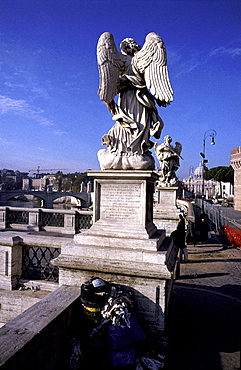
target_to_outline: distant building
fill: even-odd
[[[234,209],[237,210],[241,211],[241,146],[240,146],[231,150],[231,166],[233,167],[234,171]]]
[[[184,188],[188,191],[188,195],[191,196],[202,197],[202,186],[204,182],[204,197],[207,199],[212,199],[220,197],[220,198],[233,196],[233,187],[230,183],[218,182],[214,180],[203,180],[203,171],[204,169],[202,163],[200,163],[193,173],[188,176],[188,177],[183,179]]]
[[[188,176],[188,177],[183,179],[184,188],[192,195],[192,194],[196,196],[197,197],[201,197],[202,195],[203,175],[203,167],[202,163],[200,163],[193,173]],[[218,191],[217,190],[217,182],[213,180],[204,180],[204,192],[205,198],[211,198],[215,197]]]
[[[47,190],[47,186],[49,185],[49,180],[47,176],[42,177],[44,178],[24,178],[22,182],[22,190],[24,190],[29,191],[27,190],[40,191]]]
[[[27,173],[22,172],[18,171],[15,171],[7,169],[4,169],[0,170],[0,182],[2,190],[21,189],[22,187],[22,181],[25,176],[26,178]]]

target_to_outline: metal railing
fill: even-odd
[[[6,219],[7,225],[14,224],[28,224],[29,222],[29,213],[25,211],[15,211],[13,212],[9,209],[7,209],[6,215]]]
[[[44,231],[55,232],[65,234],[76,234],[82,229],[86,229],[91,227],[92,223],[93,211],[69,210],[61,210],[30,208],[8,207],[0,207],[0,230],[4,230],[8,229],[26,231]]]
[[[55,227],[59,227],[63,228],[64,226],[64,214],[62,213],[51,212],[51,213],[42,212],[42,210],[41,209],[40,216],[40,223],[41,227],[50,226]]]
[[[92,225],[93,211],[79,211],[28,208],[6,207],[0,207],[0,230],[39,231],[54,232],[60,234],[68,234],[73,235],[77,233],[82,229],[89,229]],[[20,256],[22,253],[22,264],[20,274],[22,279],[37,280],[43,280],[51,282],[58,282],[59,269],[51,264],[51,260],[55,259],[61,252],[61,242],[57,242],[49,248],[47,240],[45,246],[38,246],[38,237],[33,240],[18,244],[20,249],[21,247]],[[5,246],[2,246],[3,250],[5,251]],[[1,251],[1,244],[0,246],[0,253]],[[57,238],[60,240],[63,238]]]
[[[76,223],[77,221],[76,229],[79,230],[84,229],[88,229],[92,226],[93,222],[93,214],[79,214],[79,212],[76,216]]]
[[[233,219],[235,218],[230,217],[228,209],[226,207],[225,209],[220,206],[211,204],[205,201],[204,201],[203,205],[204,207],[204,211],[207,215],[210,220],[212,221],[215,226],[216,230],[219,230],[222,226],[226,225],[237,229],[241,229],[241,220]],[[202,202],[201,199],[196,199],[194,203],[200,207],[202,206]]]
[[[24,245],[22,249],[23,256],[22,259],[22,278],[26,278],[32,280],[43,280],[55,282],[58,282],[59,273],[58,268],[51,264],[51,260],[59,256],[61,250],[60,248],[46,247],[39,247]]]

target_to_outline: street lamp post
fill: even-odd
[[[203,152],[200,153],[201,157],[203,158],[202,163],[203,170],[202,177],[202,214],[204,211],[204,179],[205,165],[208,161],[205,156],[205,151],[206,139],[209,137],[211,137],[211,145],[215,145],[215,141],[214,139],[217,134],[217,133],[215,130],[211,129],[209,130],[208,130],[204,133],[203,146]]]
[[[192,175],[194,171],[194,167],[192,166],[190,166],[189,169],[189,179],[188,177],[189,181],[188,190],[190,193],[191,189],[191,185]]]

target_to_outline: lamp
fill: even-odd
[[[202,162],[203,171],[202,176],[203,176],[202,181],[202,214],[204,211],[204,173],[206,169],[205,163],[209,162],[207,161],[209,160],[205,159],[205,146],[207,137],[211,137],[212,138],[211,143],[211,145],[215,145],[215,141],[214,139],[217,134],[217,133],[215,130],[211,129],[212,130],[208,130],[204,133],[203,146],[203,150],[200,154],[203,159]]]

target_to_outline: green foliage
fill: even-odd
[[[57,187],[59,191],[67,191],[80,192],[81,190],[81,186],[83,181],[87,182],[87,176],[86,172],[84,173],[77,172],[64,175],[61,171],[58,171],[55,175],[56,177]]]
[[[4,181],[4,186],[5,190],[12,190],[14,189],[14,185],[15,183],[13,179],[14,178],[6,178],[5,183]]]
[[[204,173],[204,179],[207,180],[211,180],[213,179],[219,182],[230,182],[232,185],[234,182],[234,171],[232,167],[233,166],[226,167],[228,166],[220,166],[212,168]]]
[[[75,179],[73,185],[73,191],[76,192],[80,192],[81,190],[81,185],[85,176],[84,175],[83,173],[76,173]]]

